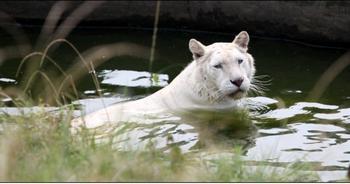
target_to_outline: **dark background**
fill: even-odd
[[[159,23],[158,27],[161,29],[178,29],[221,32],[236,34],[242,30],[247,30],[251,35],[283,39],[288,39],[310,43],[332,46],[338,46],[349,48],[350,38],[350,1],[161,1]],[[157,1],[106,1],[95,9],[80,22],[78,26],[104,27],[153,28],[154,18]],[[21,26],[25,26],[42,25],[50,10],[56,1],[0,1],[0,21],[6,16],[12,17]],[[81,1],[67,2],[69,9],[63,14],[63,18],[67,17],[77,8],[84,3]]]

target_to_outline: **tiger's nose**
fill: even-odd
[[[243,81],[243,78],[241,78],[234,80],[230,80],[230,82],[238,87],[240,87]]]

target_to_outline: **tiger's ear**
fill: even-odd
[[[235,38],[233,42],[233,43],[237,45],[245,51],[247,51],[248,50],[249,36],[247,32],[245,31],[241,31]]]
[[[202,57],[205,53],[205,46],[201,43],[198,41],[194,39],[190,39],[189,44],[189,49],[192,53],[193,54],[193,58],[196,59]]]

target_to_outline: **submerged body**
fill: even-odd
[[[193,55],[194,60],[167,86],[147,97],[138,100],[116,104],[97,111],[82,117],[77,118],[72,121],[72,127],[85,126],[88,128],[92,128],[100,126],[108,122],[132,121],[135,116],[140,116],[156,114],[168,112],[172,113],[183,112],[188,110],[203,109],[231,109],[236,106],[240,98],[244,97],[252,85],[252,81],[255,73],[254,61],[252,56],[246,52],[250,36],[244,31],[235,37],[234,42],[222,43],[215,43],[208,46],[205,46],[195,39],[191,39],[189,43],[189,48]]]

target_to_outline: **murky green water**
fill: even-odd
[[[299,161],[310,163],[315,165],[322,181],[326,181],[344,179],[350,158],[350,66],[342,71],[330,84],[320,98],[311,102],[310,97],[316,97],[311,91],[321,76],[346,50],[315,48],[279,41],[270,41],[252,37],[249,50],[256,60],[257,75],[268,75],[272,81],[264,96],[249,98],[251,109],[248,123],[241,126],[234,123],[241,122],[234,113],[212,114],[204,113],[206,117],[189,119],[166,115],[149,120],[157,126],[149,126],[146,120],[140,119],[139,126],[132,126],[125,136],[121,135],[121,140],[126,138],[129,145],[139,147],[151,139],[157,142],[158,147],[165,150],[169,145],[176,144],[180,146],[184,152],[192,151],[202,153],[230,153],[234,145],[240,145],[246,150],[244,159],[252,161],[268,161],[271,165]],[[89,74],[79,81],[79,89],[82,94],[80,100],[73,102],[83,104],[86,112],[90,112],[103,107],[102,100],[106,105],[147,95],[167,85],[191,60],[191,55],[188,49],[188,39],[195,38],[206,44],[210,44],[214,42],[225,42],[233,40],[234,35],[222,34],[194,33],[162,31],[158,33],[153,72],[158,73],[158,83],[150,84],[149,64],[148,59],[130,56],[120,56],[112,58],[97,68],[98,78],[101,84],[103,99],[97,97],[95,87]],[[82,30],[74,31],[68,38],[81,52],[95,46],[120,42],[127,42],[139,44],[147,47],[151,46],[152,31],[146,31],[107,29],[101,30]],[[13,59],[4,61],[0,67],[0,86],[5,87],[16,84],[14,76],[20,60]],[[72,49],[61,45],[60,48],[50,55],[64,68],[68,68],[76,56]],[[2,34],[0,44],[1,48],[11,43],[6,34]],[[28,32],[31,40],[35,40],[35,31]],[[119,144],[119,149],[126,148]]]

